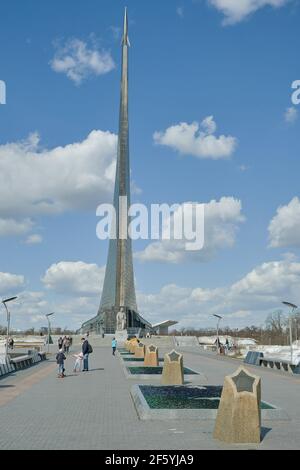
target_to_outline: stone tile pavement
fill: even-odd
[[[240,448],[253,449],[253,446],[226,446],[212,439],[213,422],[209,421],[202,422],[192,421],[139,421],[130,394],[130,388],[134,382],[125,378],[119,357],[112,357],[110,348],[96,347],[90,358],[90,373],[73,374],[73,356],[69,356],[66,362],[66,371],[68,375],[65,379],[57,379],[55,363],[48,361],[25,371],[19,372],[0,381],[0,449],[51,449],[158,450],[162,449],[169,450],[211,449]],[[300,410],[298,404],[300,380],[255,368],[250,368],[262,376],[263,398],[287,410],[291,417],[291,422],[270,422],[263,443],[257,448],[300,448]],[[239,364],[231,360],[221,360],[209,355],[187,352],[184,355],[185,364],[205,374],[210,384],[222,384],[224,375],[234,372]],[[7,400],[8,390],[14,394],[12,399]],[[1,398],[3,392],[6,399]]]

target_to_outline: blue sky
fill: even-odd
[[[96,204],[112,200],[112,169],[118,122],[120,67],[120,29],[122,25],[124,6],[128,6],[131,47],[130,52],[130,137],[132,177],[139,190],[134,192],[133,201],[147,204],[162,203],[206,202],[209,208],[206,250],[198,255],[183,254],[180,247],[160,244],[153,255],[150,242],[134,243],[136,284],[140,311],[152,322],[175,317],[184,326],[210,326],[212,312],[224,315],[226,324],[233,326],[263,323],[267,314],[280,306],[280,300],[299,301],[300,264],[298,260],[300,240],[299,161],[299,107],[291,102],[292,83],[299,78],[299,1],[263,0],[259,9],[253,0],[246,0],[244,7],[225,0],[142,2],[135,0],[44,1],[32,0],[2,0],[1,5],[0,54],[0,77],[7,85],[7,103],[0,108],[0,296],[18,293],[21,299],[12,309],[15,327],[44,326],[43,316],[50,309],[56,311],[55,324],[78,328],[82,321],[94,315],[99,304],[108,244],[96,238]],[[199,133],[183,134],[179,132],[182,122],[190,132],[192,123],[200,123],[211,115],[217,127],[212,133],[212,149],[205,156],[199,148]],[[222,134],[229,155],[216,156],[215,149]],[[176,139],[167,139],[167,132],[173,125]],[[161,133],[158,141],[154,139],[154,132]],[[174,262],[168,261],[171,252]]]

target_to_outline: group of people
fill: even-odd
[[[68,336],[63,336],[65,337],[60,337],[58,340],[58,348],[59,350],[62,349],[64,353],[69,353],[69,350],[72,345],[72,337]]]
[[[220,351],[221,354],[225,354],[232,349],[232,345],[230,343],[228,338],[226,338],[225,345],[222,344],[219,338],[217,338],[215,342],[215,344]]]
[[[88,334],[81,339],[82,346],[81,347],[81,352],[73,355],[75,361],[73,371],[75,373],[82,371],[83,372],[87,372],[89,369],[89,356],[93,351],[92,347],[88,340]],[[65,364],[66,356],[65,354],[69,352],[70,344],[67,342],[60,342],[61,337],[59,340],[59,351],[56,356],[56,360],[58,367],[58,378],[62,378],[66,377],[65,370]]]
[[[82,342],[81,350],[79,353],[72,355],[75,359],[73,370],[74,374],[81,371],[86,373],[89,369],[89,356],[93,351],[92,347],[88,340],[89,336],[89,332],[85,337],[81,338],[81,344]],[[58,367],[58,378],[62,378],[66,377],[65,370],[65,366],[66,356],[65,354],[69,353],[69,349],[72,342],[70,343],[71,338],[65,336],[64,338],[59,338],[58,342],[59,350],[56,356],[56,360]],[[114,337],[111,344],[112,348],[112,353],[114,357],[117,349],[117,341],[115,337]]]

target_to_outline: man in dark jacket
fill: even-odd
[[[88,371],[89,367],[88,367],[89,349],[89,343],[87,339],[86,338],[82,338],[82,344],[83,362],[83,371]]]
[[[56,356],[56,361],[58,365],[58,377],[61,378],[65,377],[64,370],[64,362],[66,359],[65,355],[64,354],[62,349],[61,348]]]

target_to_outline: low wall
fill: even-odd
[[[1,363],[0,364],[0,377],[2,377],[19,370],[22,370],[35,365],[42,361],[46,360],[46,353],[42,352],[40,353],[35,350],[29,350],[26,355],[17,355],[17,353],[14,354],[14,357],[10,358],[0,358]]]
[[[174,345],[178,347],[190,347],[194,348],[195,347],[199,348],[199,343],[196,336],[174,336]]]

